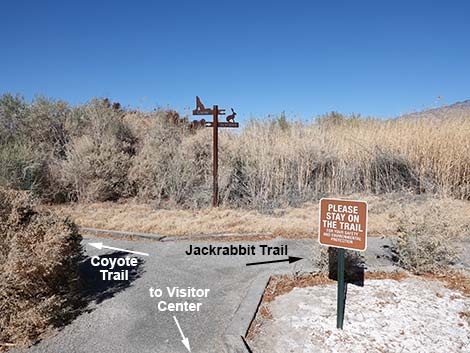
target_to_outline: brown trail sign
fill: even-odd
[[[333,199],[320,199],[320,206],[319,243],[324,245],[360,251],[365,251],[367,244],[367,203],[363,201],[356,201]]]
[[[365,251],[367,246],[367,222],[368,214],[367,203],[364,201],[357,201],[334,199],[321,199],[319,210],[319,233],[318,240],[321,245],[330,246],[338,248],[338,271],[337,279],[338,283],[337,302],[337,328],[342,329],[343,327],[345,304],[345,293],[344,272],[345,262],[345,249],[360,251]]]
[[[234,121],[236,114],[232,107],[232,114],[226,117],[227,122],[219,122],[219,115],[225,115],[225,109],[219,109],[218,105],[214,105],[212,109],[205,107],[198,96],[196,96],[196,109],[193,110],[192,115],[213,115],[213,122],[207,122],[203,119],[200,123],[206,127],[213,127],[213,207],[218,207],[218,128],[239,128],[239,123]],[[197,124],[197,121],[193,121],[193,124]]]

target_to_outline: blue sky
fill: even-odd
[[[261,116],[286,111],[288,115],[307,118],[333,110],[385,117],[470,98],[470,2],[466,1],[255,1],[26,1],[17,0],[0,2],[0,92],[20,93],[30,100],[36,93],[77,103],[87,101],[93,96],[108,97],[123,104],[148,110],[157,106],[175,108],[181,112],[194,105],[194,95],[200,95],[206,105],[233,106],[240,117]]]

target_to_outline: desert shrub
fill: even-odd
[[[0,145],[0,184],[11,188],[20,189],[35,189],[41,176],[42,166],[36,152],[30,143],[13,140]]]
[[[63,220],[50,213],[35,213],[31,200],[25,193],[0,189],[0,307],[2,315],[0,315],[0,342],[20,345],[29,343],[37,338],[51,326],[58,325],[69,317],[75,306],[75,299],[78,294],[78,264],[81,258],[80,236],[75,225],[68,220]]]
[[[37,194],[41,194],[48,182],[47,162],[51,156],[63,153],[66,140],[66,134],[63,124],[69,109],[65,102],[51,100],[40,97],[35,98],[31,104],[26,103],[23,97],[4,94],[0,99],[0,185],[21,189],[31,189]]]
[[[129,174],[130,181],[135,187],[140,198],[144,200],[153,200],[157,206],[172,205],[197,206],[206,203],[210,200],[210,181],[209,177],[211,168],[211,139],[206,130],[190,131],[187,125],[172,114],[162,111],[154,114],[149,130],[143,139],[141,148],[133,159],[133,164]]]
[[[146,122],[148,128],[142,137],[142,141],[136,155],[133,159],[133,163],[129,173],[129,180],[136,187],[138,197],[144,200],[154,200],[159,203],[168,196],[166,191],[168,179],[178,182],[180,178],[172,171],[174,158],[183,139],[184,132],[182,127],[174,124],[165,116],[164,112],[157,112],[152,115],[151,120]]]
[[[66,143],[67,135],[64,124],[70,112],[70,108],[66,102],[49,99],[39,96],[34,99],[31,103],[27,103],[24,98],[18,95],[4,94],[0,99],[0,140],[2,143],[23,141],[27,141],[37,149],[37,151],[46,152],[61,153]]]
[[[39,96],[34,99],[32,103],[28,106],[28,113],[22,124],[22,135],[36,145],[38,151],[45,153],[51,153],[57,155],[63,155],[65,146],[67,142],[68,134],[65,127],[65,123],[70,111],[68,104],[64,101],[49,99]]]
[[[248,121],[238,133],[220,132],[219,147],[220,200],[226,205],[271,210],[276,207],[295,206],[330,194],[343,195],[354,193],[374,194],[396,192],[432,193],[466,200],[470,200],[470,119],[462,113],[456,116],[382,120],[332,112],[312,121],[291,121],[285,115]],[[32,180],[33,189],[43,200],[54,201],[77,199],[94,201],[136,196],[141,200],[153,202],[157,205],[190,206],[205,204],[210,200],[211,138],[209,129],[192,129],[188,119],[171,110],[160,110],[150,113],[123,110],[120,105],[105,99],[93,99],[87,103],[70,108],[65,102],[37,97],[30,104],[20,96],[4,94],[0,99],[0,184],[20,189],[25,187],[28,179]]]
[[[124,120],[122,112],[115,109],[104,101],[95,99],[88,104],[75,109],[71,117],[66,122],[69,133],[69,139],[62,158],[53,158],[51,164],[51,178],[57,182],[50,187],[57,188],[56,193],[65,193],[68,200],[101,201],[113,200],[133,194],[129,186],[127,177],[131,163],[131,159],[135,152],[134,147],[136,139],[131,130]]]
[[[70,109],[67,103],[38,96],[31,103],[27,103],[23,97],[4,94],[0,99],[0,185],[17,189],[30,189],[37,195],[49,200],[50,188],[55,182],[50,178],[49,162],[59,156],[63,156],[68,136],[65,127],[65,121],[70,113]]]
[[[127,175],[130,157],[135,153],[136,138],[124,118],[124,113],[119,104],[114,104],[102,99],[93,99],[88,103],[70,108],[66,102],[38,97],[28,104],[22,97],[5,94],[0,99],[0,163],[3,168],[0,177],[1,185],[22,189],[30,185],[37,195],[48,201],[75,199],[107,200],[128,195]],[[78,172],[86,179],[77,184],[73,173]],[[83,167],[76,164],[84,162]]]
[[[136,140],[131,128],[125,118],[125,111],[113,108],[106,99],[101,99],[93,98],[90,102],[75,107],[71,110],[65,123],[65,127],[69,135],[73,137],[89,136],[96,140],[104,137],[112,136],[131,147],[135,144]]]
[[[446,210],[441,207],[434,206],[422,214],[415,214],[407,213],[402,215],[399,221],[399,234],[398,238],[394,243],[394,248],[398,261],[399,265],[406,269],[418,274],[444,269],[459,259],[459,250],[454,241],[458,231],[456,227],[452,226],[446,214]]]
[[[66,158],[58,162],[56,166],[57,172],[57,180],[62,188],[66,190],[68,199],[83,201],[102,201],[115,200],[125,195],[128,189],[127,182],[127,175],[130,164],[130,156],[122,149],[126,149],[115,139],[108,137],[101,140],[92,139],[86,135],[82,137],[73,138],[66,151]]]

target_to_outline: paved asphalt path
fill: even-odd
[[[251,284],[258,276],[268,276],[276,272],[294,272],[312,268],[308,260],[302,260],[293,264],[284,263],[245,267],[246,262],[261,261],[285,258],[285,256],[188,256],[184,253],[191,244],[201,246],[212,244],[219,245],[241,244],[243,242],[215,242],[190,241],[170,242],[130,241],[118,239],[85,237],[83,242],[88,258],[82,265],[82,276],[85,280],[82,296],[87,301],[87,306],[80,315],[56,334],[43,340],[36,345],[26,350],[11,350],[16,353],[169,353],[187,352],[181,341],[180,334],[173,319],[174,314],[177,318],[185,335],[189,338],[193,353],[223,352],[223,336],[225,328],[229,325],[238,307],[244,299]],[[89,257],[96,255],[116,257],[128,255],[111,250],[99,250],[89,246],[89,242],[101,242],[109,246],[148,253],[148,257],[138,257],[143,260],[127,282],[105,282],[100,279],[99,268],[90,266]],[[158,299],[149,297],[149,287],[157,287],[164,288],[168,286],[193,287],[210,289],[209,298],[200,300],[203,304],[200,312],[158,312],[157,307]],[[366,255],[369,268],[384,270],[390,269],[391,263],[382,256],[390,241],[377,238],[370,238]],[[317,240],[312,239],[295,240],[276,239],[258,243],[273,245],[288,244],[290,256],[310,258]],[[470,258],[466,256],[464,266],[469,266]],[[470,247],[470,243],[466,244],[467,251]],[[243,244],[259,244],[254,242]]]
[[[89,302],[87,309],[68,325],[55,335],[44,339],[36,345],[26,350],[14,350],[15,352],[48,353],[170,353],[187,352],[181,341],[180,334],[173,319],[174,314],[177,318],[183,331],[190,341],[192,352],[197,353],[223,352],[222,336],[233,315],[245,296],[252,281],[260,274],[268,275],[276,271],[292,271],[301,267],[304,260],[291,264],[285,262],[272,265],[244,266],[248,262],[286,258],[283,256],[188,256],[184,254],[190,244],[197,245],[228,245],[232,243],[193,241],[170,242],[130,241],[118,239],[85,237],[83,243],[88,256],[109,254],[114,257],[126,255],[110,250],[99,250],[89,246],[88,242],[101,242],[109,246],[149,253],[149,257],[138,257],[144,260],[133,274],[130,283],[104,282],[99,278],[98,268],[89,266],[89,260],[81,268],[88,282],[85,286],[83,295]],[[149,297],[149,287],[177,286],[184,287],[210,288],[209,298],[202,300],[201,312],[182,312],[178,313],[160,312],[156,309],[159,299]],[[309,257],[314,241],[306,240],[290,241],[279,239],[261,242],[272,245],[289,244],[289,256]]]

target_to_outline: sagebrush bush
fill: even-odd
[[[28,116],[29,105],[24,98],[18,95],[14,96],[8,93],[0,96],[0,141],[3,143],[11,142],[23,137],[26,131],[24,124]]]
[[[94,100],[84,107],[78,107],[71,118],[67,120],[68,140],[62,157],[53,158],[50,165],[51,171],[51,177],[57,182],[55,186],[61,193],[65,193],[68,200],[99,201],[115,200],[122,197],[126,197],[132,194],[128,181],[128,175],[131,164],[131,159],[134,154],[136,139],[131,130],[124,120],[122,112],[111,107],[104,101]]]
[[[9,191],[0,187],[0,342],[24,345],[36,339],[51,326],[59,325],[63,320],[67,320],[75,307],[79,289],[78,280],[78,266],[82,257],[81,240],[76,227],[71,221],[62,219],[50,213],[35,213],[31,199],[23,192]]]
[[[151,124],[142,141],[142,146],[133,160],[133,164],[128,178],[137,191],[137,196],[147,201],[152,200],[159,206],[172,205],[198,206],[207,202],[210,197],[210,181],[209,176],[211,169],[211,154],[210,135],[205,130],[190,131],[186,125],[177,123],[163,112],[158,112],[152,116]]]
[[[30,105],[20,96],[13,96],[5,93],[0,99],[0,185],[21,189],[29,189],[38,194],[43,194],[47,192],[50,179],[47,166],[49,161],[58,155],[63,154],[67,140],[64,125],[67,115],[71,111],[65,102],[46,99],[38,96]]]
[[[56,166],[57,170],[57,180],[67,192],[69,199],[83,201],[102,201],[115,200],[126,195],[128,189],[127,178],[128,170],[130,166],[130,157],[124,150],[120,142],[111,137],[95,140],[87,136],[77,138],[73,138],[67,149],[65,159],[59,161]]]
[[[435,206],[421,214],[413,214],[410,211],[400,217],[398,238],[394,243],[394,250],[398,259],[398,263],[404,268],[415,273],[420,274],[444,269],[458,260],[460,250],[451,239],[455,239],[459,232],[458,227],[451,225],[444,208]]]
[[[0,149],[0,184],[15,189],[36,189],[41,175],[42,164],[33,147],[30,143],[18,141],[5,142]]]

